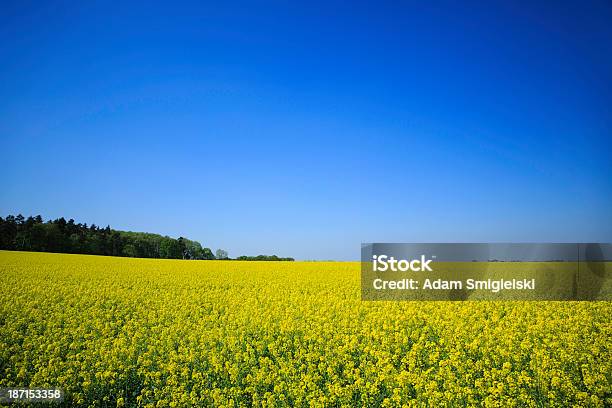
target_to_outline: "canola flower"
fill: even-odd
[[[465,406],[506,407],[612,407],[612,302],[361,302],[359,263],[307,262],[173,261],[34,253],[0,252],[0,387],[61,387],[65,392],[65,406],[220,407],[349,407],[372,406],[390,407]]]

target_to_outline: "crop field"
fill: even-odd
[[[407,406],[489,406],[493,407],[612,406],[612,302],[522,302],[500,301],[432,302],[361,302],[359,262],[268,262],[155,260],[37,253],[0,252],[0,386],[59,387],[65,391],[64,405],[97,406],[293,406],[304,407]]]

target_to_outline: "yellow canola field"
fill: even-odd
[[[360,293],[359,263],[301,262],[177,261],[34,253],[0,252],[0,386],[61,387],[66,393],[65,405],[98,406],[265,406],[331,407],[380,406],[472,406],[525,407],[556,406],[612,406],[612,302],[361,302]]]

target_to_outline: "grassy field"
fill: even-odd
[[[361,302],[359,263],[196,261],[153,260],[37,253],[0,252],[0,386],[56,386],[66,390],[66,405],[99,406],[493,406],[505,407],[544,406],[612,406],[612,302]]]

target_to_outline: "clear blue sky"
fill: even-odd
[[[385,3],[285,2],[263,3],[202,2],[129,5],[91,2],[15,2],[0,4],[0,137],[2,159],[0,213],[41,214],[45,219],[63,216],[114,228],[190,237],[213,249],[226,248],[231,256],[271,253],[303,259],[359,259],[360,242],[611,242],[612,238],[612,6],[611,2],[494,2],[438,2],[434,5]]]

